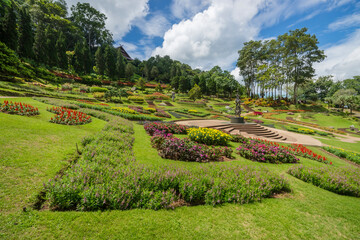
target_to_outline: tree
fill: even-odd
[[[180,77],[178,76],[176,76],[171,79],[171,84],[172,88],[174,88],[176,90],[180,89],[179,88],[179,83]]]
[[[66,39],[64,34],[62,31],[60,32],[55,45],[55,49],[58,61],[58,67],[65,69],[67,66],[67,62],[66,49],[67,51],[66,44]]]
[[[88,3],[78,3],[70,8],[72,13],[70,18],[74,23],[83,33],[87,40],[88,45],[90,49],[94,49],[96,46],[104,44],[111,44],[113,41],[111,33],[105,28],[105,21],[107,18],[105,15],[98,11],[94,8]]]
[[[186,76],[181,76],[179,79],[179,91],[184,93],[187,92],[188,88],[188,82],[186,78],[184,77]]]
[[[360,76],[355,76],[351,79],[348,79],[344,80],[342,84],[345,89],[352,89],[356,90],[359,95],[360,95]]]
[[[19,39],[18,52],[21,57],[29,58],[33,58],[33,51],[32,46],[33,48],[34,39],[32,27],[32,21],[27,7],[23,6],[20,10],[19,32]]]
[[[46,48],[43,46],[46,46],[46,42],[45,27],[44,23],[42,21],[38,23],[36,30],[34,43],[33,48],[35,58],[38,62],[45,63],[47,59],[46,52]]]
[[[56,44],[56,38],[57,38],[55,30],[49,25],[48,25],[45,30],[45,46],[43,46],[45,49],[45,62],[50,66],[56,66],[57,64],[57,55],[55,50],[54,52],[54,47]]]
[[[128,81],[130,81],[135,71],[135,67],[132,63],[128,62],[130,63],[127,63],[125,70],[125,75]]]
[[[155,66],[153,66],[151,70],[150,76],[151,74],[151,79],[155,79],[156,80],[159,74],[159,71],[157,67]]]
[[[142,91],[146,90],[145,89],[145,84],[146,84],[145,80],[141,77],[137,80],[137,83],[136,84],[138,88]]]
[[[283,56],[286,66],[289,70],[288,73],[290,78],[294,84],[294,103],[297,104],[297,91],[298,87],[306,81],[306,79],[310,79],[314,76],[315,70],[313,67],[313,63],[320,62],[325,59],[325,55],[323,50],[319,50],[318,45],[318,41],[315,35],[306,34],[308,28],[303,28],[301,29],[291,30],[287,33],[278,37],[278,39],[281,43],[283,51]]]
[[[345,105],[347,105],[348,104],[352,114],[352,111],[353,107],[357,101],[356,100],[357,94],[356,90],[352,89],[339,89],[333,96],[333,102],[341,107],[343,112]]]
[[[11,49],[15,51],[17,50],[18,42],[17,18],[15,11],[15,4],[13,1],[8,8],[7,6],[7,11],[5,15],[5,19],[3,25],[4,36],[1,36],[1,41],[2,41]]]
[[[105,64],[104,57],[103,47],[98,47],[97,52],[96,50],[95,57],[97,73],[100,75],[104,75],[105,68]]]
[[[319,99],[323,101],[328,96],[329,91],[334,83],[333,82],[332,78],[334,78],[330,75],[328,76],[322,76],[317,79],[315,83],[316,92],[318,96]]]
[[[120,48],[118,48],[117,51],[116,69],[116,71],[118,78],[125,78],[125,61]]]
[[[105,48],[104,52],[105,68],[105,72],[107,76],[113,79],[115,78],[116,72],[116,60],[117,58],[115,49],[112,46],[108,45]]]
[[[203,74],[201,74],[199,80],[199,86],[201,90],[202,94],[206,94],[207,93],[206,82],[205,75]]]
[[[189,98],[195,101],[197,99],[201,98],[201,91],[200,87],[196,84],[194,86],[188,93]]]
[[[85,58],[89,57],[87,56],[85,56],[85,50],[87,47],[84,43],[84,41],[78,41],[75,46],[74,53],[75,53],[74,56],[75,59],[74,63],[74,67],[76,71],[77,72],[81,72],[81,73],[85,72]]]

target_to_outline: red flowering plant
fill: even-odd
[[[80,125],[88,123],[90,123],[92,120],[90,116],[84,113],[62,107],[54,107],[46,109],[50,112],[52,112],[56,114],[53,118],[51,118],[50,122],[59,124],[70,125]]]
[[[27,104],[19,102],[10,102],[6,100],[5,100],[3,104],[0,107],[0,112],[4,112],[4,113],[20,115],[27,116],[38,115],[40,114],[38,110],[39,109]]]

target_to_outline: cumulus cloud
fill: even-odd
[[[336,21],[329,24],[328,28],[331,30],[336,31],[334,30],[339,30],[355,26],[359,26],[360,24],[360,13],[354,13],[356,14],[349,15],[339,19]]]
[[[230,74],[233,75],[236,80],[240,83],[242,83],[243,79],[241,75],[240,77],[240,69],[237,67],[231,71]]]
[[[78,2],[84,3],[84,2],[88,3],[99,11],[103,13],[107,16],[106,26],[113,34],[115,40],[121,39],[131,28],[132,24],[137,20],[144,17],[148,14],[149,9],[148,2],[150,0],[120,0],[122,1],[114,0],[103,0],[99,1],[95,0],[81,0],[83,1],[75,0],[66,0],[69,9]]]
[[[192,17],[199,12],[203,11],[204,10],[209,6],[211,1],[209,0],[173,0],[171,7],[171,11],[173,15],[174,16],[180,19],[186,18],[190,18]]]
[[[208,9],[196,14],[192,19],[184,20],[177,24],[174,24],[170,30],[165,33],[163,45],[155,49],[154,54],[165,55],[169,55],[173,58],[189,64],[193,67],[200,67],[208,69],[216,65],[228,69],[237,58],[237,50],[241,48],[243,42],[251,40],[258,35],[259,28],[250,23],[251,19],[258,13],[258,8],[257,4],[263,0],[247,0],[243,1],[221,0],[213,0]]]
[[[327,75],[333,75],[336,80],[341,80],[352,77],[356,75],[360,75],[360,68],[359,70],[360,62],[360,29],[357,29],[354,33],[349,36],[346,40],[338,44],[325,49],[325,53],[328,57],[322,62],[314,65],[316,72],[318,76]]]
[[[160,13],[155,13],[149,20],[145,20],[144,18],[138,20],[135,24],[144,34],[150,37],[156,36],[161,37],[163,37],[164,33],[170,28],[170,22]]]

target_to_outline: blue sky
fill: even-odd
[[[238,78],[238,71],[235,67],[239,51],[245,41],[273,38],[297,28],[307,27],[309,33],[316,35],[319,41],[319,46],[328,57],[321,63],[315,65],[317,75],[333,75],[336,80],[340,80],[360,74],[360,0],[354,0],[195,0],[87,0],[79,2],[88,2],[97,9],[107,15],[107,28],[114,34],[115,46],[122,44],[132,57],[136,57],[142,60],[155,55],[168,55],[172,58],[188,64],[194,68],[207,70],[216,65],[232,72]],[[76,0],[67,0],[69,7],[77,2]]]

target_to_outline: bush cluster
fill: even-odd
[[[279,147],[280,146],[275,146],[263,143],[259,143],[258,141],[254,140],[249,140],[244,143],[236,149],[239,155],[245,158],[249,159],[253,161],[271,163],[297,163],[299,160],[295,155],[286,150]]]
[[[202,144],[198,144],[193,142],[187,138],[181,139],[173,137],[168,135],[166,136],[159,134],[154,134],[151,140],[153,147],[157,148],[159,152],[159,155],[163,158],[175,160],[186,161],[202,162],[219,161],[223,160],[223,157],[232,158],[231,153],[232,155],[233,149],[226,147],[212,147]]]
[[[29,116],[38,115],[40,114],[38,110],[39,109],[27,104],[19,102],[14,102],[5,100],[3,104],[0,107],[0,112],[8,113],[9,114],[22,115]]]
[[[110,209],[118,209],[122,210],[138,208],[151,209],[171,208],[188,204],[203,204],[216,205],[226,203],[235,203],[242,204],[254,201],[259,201],[274,194],[288,189],[288,184],[284,179],[264,169],[236,166],[220,166],[211,164],[200,168],[188,170],[177,166],[165,166],[157,167],[140,165],[136,162],[132,151],[133,135],[132,124],[128,121],[114,117],[110,121],[100,133],[83,140],[83,152],[79,159],[61,175],[57,176],[45,184],[45,191],[51,210],[73,210],[90,211]],[[104,114],[98,111],[97,115]]]
[[[127,108],[121,107],[112,107],[111,109],[122,113],[133,114],[137,115],[138,114],[135,110]]]
[[[231,138],[231,136],[219,130],[208,128],[191,128],[189,129],[188,130],[188,135],[191,140],[197,142],[202,143],[208,145],[227,145],[228,142]]]
[[[358,169],[348,168],[343,168],[323,167],[319,168],[311,167],[307,167],[300,165],[289,169],[288,173],[293,176],[307,182],[319,187],[339,194],[360,197],[360,172]]]
[[[97,87],[91,87],[90,90],[91,93],[102,92],[104,93],[108,91],[108,89],[107,88]]]
[[[176,134],[186,134],[187,132],[188,127],[183,125],[179,125],[175,123],[156,122],[149,122],[144,124],[144,128],[149,135],[152,136],[153,136],[156,131],[163,131],[166,135],[167,133]]]
[[[164,94],[157,92],[154,93],[149,95],[147,95],[146,94],[145,99],[154,100],[154,99],[161,100],[169,100],[170,98],[170,97]]]
[[[143,103],[144,101],[144,97],[140,96],[129,96],[128,99],[130,101],[132,101],[136,103]]]

